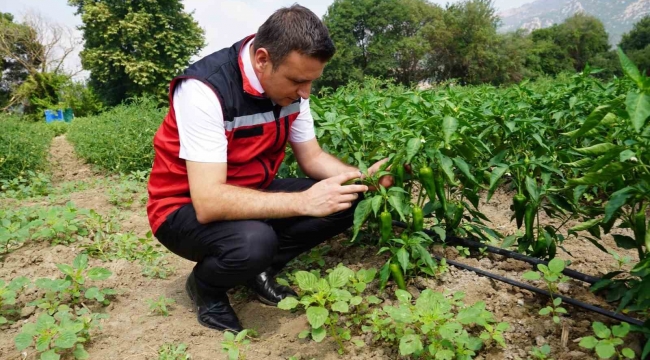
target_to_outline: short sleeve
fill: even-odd
[[[310,110],[309,99],[301,99],[300,112],[298,116],[291,126],[289,141],[294,143],[305,142],[315,138],[315,133],[314,122],[313,117]]]
[[[210,163],[222,163],[227,162],[227,139],[225,133],[223,115],[221,105],[217,96],[209,86],[196,79],[186,79],[180,81],[175,88],[173,98],[173,105],[179,134],[180,146],[179,158],[191,161]]]

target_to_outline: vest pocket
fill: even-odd
[[[258,136],[263,135],[264,131],[264,127],[262,126],[257,126],[255,127],[243,129],[239,129],[235,130],[234,135],[233,134],[234,139],[246,138]]]

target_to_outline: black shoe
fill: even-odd
[[[216,291],[210,288],[199,280],[195,278],[193,271],[189,276],[186,282],[186,290],[196,309],[197,313],[197,319],[200,324],[209,328],[222,331],[227,330],[237,333],[243,330],[236,314],[230,304],[227,294],[223,291]]]
[[[254,279],[249,282],[249,286],[257,295],[259,300],[263,303],[268,305],[275,306],[283,299],[290,296],[297,297],[299,296],[289,287],[277,284],[275,280],[275,272],[270,267],[267,270],[257,275]]]

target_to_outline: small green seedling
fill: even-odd
[[[248,345],[250,341],[247,337],[249,330],[245,329],[236,335],[229,331],[224,332],[224,341],[221,342],[222,351],[227,353],[229,360],[244,360],[246,359],[245,355],[243,351],[243,347]]]
[[[565,267],[565,261],[555,258],[549,262],[548,266],[542,264],[538,264],[538,268],[542,274],[541,276],[539,272],[531,271],[524,273],[522,277],[527,280],[531,280],[531,281],[543,279],[547,286],[548,291],[553,299],[552,305],[545,307],[539,311],[539,315],[547,315],[551,314],[554,321],[557,325],[560,321],[559,314],[566,314],[567,310],[559,305],[563,304],[561,298],[554,298],[554,294],[558,294],[558,284],[568,281],[568,277],[564,276],[562,273]]]
[[[538,348],[536,347],[535,346],[529,354],[536,359],[541,360],[554,360],[551,358],[549,358],[550,352],[551,354],[551,349],[550,345],[546,344]]]
[[[150,313],[158,314],[164,316],[169,316],[168,306],[174,304],[175,302],[172,298],[166,298],[163,294],[157,299],[148,299],[146,300],[149,305],[149,309]]]
[[[0,279],[0,325],[1,325],[11,322],[4,316],[12,316],[18,313],[17,309],[12,308],[16,303],[16,298],[24,288],[30,284],[30,280],[23,276],[14,279],[7,284],[4,280]]]
[[[183,343],[176,345],[170,343],[166,343],[161,345],[158,351],[158,360],[187,360],[191,359],[191,355],[187,353],[187,346]]]
[[[580,341],[579,345],[584,348],[594,350],[600,359],[608,359],[615,355],[619,359],[627,358],[630,359],[634,359],[636,355],[632,349],[626,347],[619,351],[618,347],[624,344],[623,338],[629,333],[630,327],[628,323],[623,323],[613,326],[610,330],[607,326],[600,322],[591,323],[596,337],[592,336],[585,337]]]
[[[608,250],[609,254],[617,261],[617,269],[621,271],[622,267],[628,264],[633,260],[630,256],[626,256],[622,257],[616,252],[612,250]]]
[[[466,258],[470,256],[470,251],[468,247],[459,246],[455,246],[456,250],[459,252],[459,256]]]

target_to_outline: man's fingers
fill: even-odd
[[[357,171],[351,171],[353,172],[349,172],[343,173],[331,178],[334,181],[339,184],[342,184],[348,181],[355,179],[360,178],[361,174],[361,172]]]
[[[339,202],[354,202],[356,199],[357,201],[358,196],[355,192],[354,194],[349,194],[341,195]]]
[[[346,186],[341,186],[341,194],[348,194],[355,193],[364,192],[368,191],[368,186],[364,185],[344,185]]]

